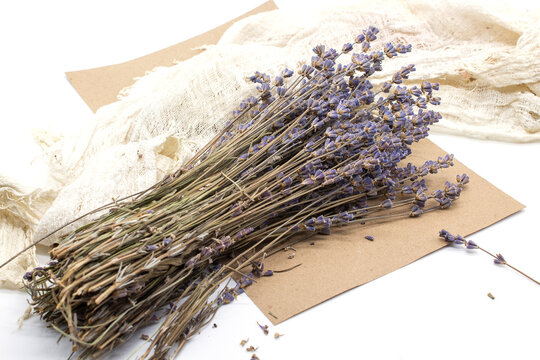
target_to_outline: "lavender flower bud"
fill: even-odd
[[[478,245],[474,242],[472,240],[468,240],[470,241],[467,241],[466,245],[467,249],[477,249],[478,247]]]
[[[313,48],[312,51],[317,55],[321,57],[322,57],[325,52],[325,45],[320,44]]]
[[[170,236],[166,237],[163,241],[163,245],[166,246],[170,245],[171,241],[172,243],[172,238],[173,237]]]
[[[203,247],[200,253],[201,257],[202,258],[206,258],[211,256],[214,252],[214,250],[212,248],[208,247]]]
[[[448,234],[450,234],[447,230],[443,229],[441,229],[439,233],[439,237],[444,238],[446,238]]]
[[[400,44],[396,44],[395,47],[397,51],[398,52],[402,54],[409,52],[412,50],[412,45],[408,44],[409,45]]]
[[[371,25],[368,29],[363,31],[366,41],[371,42],[375,41],[377,39],[376,34],[380,32],[379,31],[376,27],[372,26]]]
[[[418,216],[422,215],[423,211],[419,206],[415,205],[412,206],[409,216],[412,217],[420,217]]]
[[[359,34],[355,39],[355,43],[358,43],[359,44],[365,41],[365,37],[364,34]]]
[[[402,82],[402,78],[401,73],[397,72],[399,73],[395,73],[392,77],[392,82],[396,84],[401,84]]]
[[[468,183],[469,183],[469,179],[468,175],[464,173],[464,174],[460,175],[462,176],[458,175],[456,176],[456,180],[460,185],[464,185]]]
[[[291,77],[294,73],[293,71],[286,68],[282,71],[282,75],[284,78],[288,78]]]
[[[388,58],[391,58],[397,55],[397,51],[393,44],[391,43],[387,43],[384,47],[384,52]]]
[[[448,237],[451,235],[447,230],[443,229],[441,229],[439,233],[439,237],[443,238],[444,240],[448,241]]]
[[[258,71],[256,71],[253,75],[249,77],[249,80],[253,82],[259,82],[261,77],[261,73]]]
[[[381,207],[385,208],[386,209],[391,209],[393,204],[392,205],[392,201],[390,199],[386,199],[381,203]]]
[[[225,292],[221,298],[223,304],[228,304],[234,301],[235,299],[234,295],[232,292],[228,291],[229,292]]]
[[[284,78],[280,76],[276,76],[274,80],[274,81],[273,85],[278,86],[282,86],[284,81]]]
[[[330,49],[324,53],[323,58],[327,60],[335,60],[339,54],[337,52],[335,49],[332,48]]]
[[[452,202],[450,199],[445,197],[446,198],[438,199],[436,200],[440,203],[439,204],[440,209],[446,209],[450,207]]]
[[[326,235],[330,235],[331,233],[331,232],[330,228],[324,228],[319,230],[319,234]]]
[[[353,49],[353,45],[351,43],[347,43],[343,45],[342,50],[343,53],[347,53],[349,52]]]
[[[244,288],[252,284],[253,282],[253,274],[250,273],[250,274],[242,276],[238,281],[238,284],[240,288]]]
[[[462,236],[458,234],[455,238],[454,240],[454,244],[459,245],[461,245],[465,243],[466,241]]]
[[[430,82],[426,81],[424,81],[421,86],[422,92],[426,93],[431,94],[432,90],[432,86]]]
[[[381,87],[381,91],[385,93],[389,93],[390,90],[392,86],[392,84],[388,82],[384,82]]]
[[[414,203],[420,207],[421,208],[423,208],[424,207],[427,200],[427,197],[420,189],[415,196],[415,198]]]
[[[32,280],[33,275],[33,271],[29,271],[31,272],[26,272],[24,276],[23,277],[24,279],[29,281]]]
[[[146,250],[149,251],[149,252],[158,250],[158,246],[157,245],[153,245],[153,244],[151,245],[147,245]]]
[[[506,264],[506,260],[505,259],[502,255],[503,254],[496,254],[496,259],[494,259],[494,263],[497,264],[504,265]]]

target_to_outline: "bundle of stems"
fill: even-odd
[[[73,342],[73,350],[82,358],[101,356],[127,340],[139,329],[165,317],[143,357],[159,359],[178,352],[187,339],[209,321],[219,306],[229,302],[258,276],[272,274],[264,269],[264,256],[284,246],[295,236],[316,233],[328,234],[333,227],[372,221],[386,221],[405,216],[417,217],[424,213],[449,207],[458,197],[468,178],[465,174],[458,176],[456,184],[447,183],[444,189],[428,192],[424,177],[452,165],[452,155],[447,155],[417,167],[404,161],[411,153],[410,145],[427,137],[429,126],[440,119],[440,114],[427,108],[428,102],[436,106],[440,99],[432,95],[439,85],[425,82],[419,87],[400,86],[414,69],[414,65],[403,67],[376,90],[369,80],[370,75],[382,69],[382,61],[410,51],[410,45],[387,43],[378,52],[370,50],[379,30],[370,26],[354,39],[360,51],[353,54],[354,44],[346,43],[340,52],[317,45],[310,63],[301,66],[296,77],[287,68],[272,81],[268,75],[257,72],[250,79],[257,84],[258,95],[243,100],[224,129],[183,167],[146,191],[111,206],[106,214],[68,234],[50,251],[52,262],[25,275],[25,285],[31,297],[34,310],[54,328]],[[223,286],[234,273],[240,275],[235,286]]]

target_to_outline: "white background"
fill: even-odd
[[[540,287],[507,268],[495,266],[487,255],[453,248],[445,248],[406,267],[330,300],[271,329],[271,335],[265,337],[255,323],[270,323],[245,294],[238,301],[221,309],[214,321],[219,327],[208,327],[189,341],[179,359],[249,359],[251,355],[239,345],[240,339],[250,338],[249,344],[260,347],[256,354],[262,359],[540,359]],[[32,143],[31,128],[48,127],[58,130],[74,130],[93,115],[66,79],[64,72],[122,62],[174,44],[210,29],[257,6],[263,1],[234,0],[222,1],[199,0],[195,2],[71,1],[25,1],[0,3],[0,165],[14,168],[13,176],[24,176],[29,186],[45,174],[36,158],[39,149]],[[540,279],[540,251],[538,223],[540,219],[539,162],[540,144],[511,144],[434,134],[430,138],[495,185],[527,206],[525,210],[470,237],[489,250],[503,253],[509,262]],[[16,321],[26,307],[26,295],[20,292],[0,290],[0,359],[66,359],[70,353],[70,345],[65,339],[56,344],[57,334],[34,316],[18,331]],[[125,358],[144,342],[137,337],[109,357],[116,359]],[[275,1],[282,8],[295,8],[300,17],[302,8],[314,1]],[[523,1],[514,2],[515,6],[533,6]],[[276,340],[272,335],[276,331],[286,335]],[[487,297],[488,291],[495,295],[495,301]]]

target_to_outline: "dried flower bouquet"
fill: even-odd
[[[353,52],[354,44],[346,43],[340,52],[321,45],[315,47],[311,63],[303,65],[295,78],[292,71],[287,69],[273,79],[259,71],[249,79],[257,84],[258,94],[242,101],[223,130],[181,169],[146,191],[112,206],[107,214],[68,234],[50,251],[52,262],[25,275],[25,283],[35,311],[55,329],[73,342],[73,350],[81,358],[101,356],[127,340],[139,329],[165,317],[143,358],[161,359],[178,352],[186,340],[209,321],[219,306],[230,301],[257,277],[273,275],[264,268],[264,256],[284,246],[295,236],[316,233],[328,234],[333,227],[372,221],[385,221],[404,216],[416,217],[431,211],[448,208],[458,197],[468,178],[465,174],[458,176],[455,184],[447,183],[444,189],[428,191],[424,177],[452,165],[452,155],[447,155],[418,167],[406,162],[412,144],[428,137],[429,126],[440,119],[440,114],[427,108],[428,104],[437,105],[441,100],[433,95],[440,85],[424,81],[420,87],[399,86],[415,70],[414,65],[403,67],[376,90],[369,80],[370,75],[381,70],[383,60],[411,51],[410,45],[388,43],[379,50],[371,51],[372,42],[377,38],[378,29],[370,27],[355,38],[359,52]],[[235,287],[223,286],[233,274],[239,275]]]

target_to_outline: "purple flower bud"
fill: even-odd
[[[256,88],[261,94],[261,96],[269,95],[270,89],[270,85],[267,83],[260,84],[262,85],[256,87]]]
[[[294,73],[293,71],[286,68],[282,71],[282,75],[284,78],[288,78],[291,77]]]
[[[222,297],[223,304],[228,304],[234,301],[235,299],[234,294],[232,292],[228,291],[224,293]]]
[[[461,176],[459,175],[456,176],[456,180],[459,184],[464,185],[468,183],[469,183],[469,178],[467,174],[463,173]]]
[[[466,244],[467,249],[477,249],[478,247],[478,246],[474,241],[470,240],[466,242],[467,246]]]
[[[327,117],[333,119],[338,119],[339,117],[339,113],[337,111],[333,110],[332,110],[327,113]]]
[[[496,254],[496,259],[494,259],[494,263],[497,264],[503,265],[506,264],[506,260],[505,259],[502,255],[503,254]]]
[[[391,58],[397,55],[397,51],[393,44],[389,43],[386,43],[384,47],[384,52],[388,58]]]
[[[250,273],[250,274],[242,276],[238,281],[238,284],[240,288],[244,288],[252,284],[253,282],[252,277],[253,279],[253,274]]]
[[[409,214],[410,217],[420,217],[418,216],[422,215],[423,211],[419,206],[415,205],[413,205]]]
[[[437,199],[437,200],[439,203],[439,207],[442,209],[446,209],[450,207],[451,205],[451,200],[448,198],[443,198],[441,199]]]
[[[210,257],[214,252],[214,250],[212,248],[208,247],[203,247],[200,253],[201,257],[203,258]]]
[[[431,97],[429,100],[429,102],[433,105],[440,105],[440,99],[441,101],[440,97]]]
[[[343,53],[347,53],[351,51],[353,49],[353,45],[349,43],[347,43],[343,45],[342,50]]]
[[[258,325],[264,333],[266,336],[269,333],[268,329],[268,325],[262,325],[257,322]]]
[[[56,260],[52,260],[48,262],[48,266],[51,267],[57,264],[59,262]]]
[[[281,86],[283,85],[283,81],[284,81],[283,77],[279,76],[276,76],[274,80],[274,85],[277,86]]]
[[[320,45],[315,46],[312,50],[315,54],[321,57],[322,57],[325,52],[325,45],[320,44]]]
[[[465,243],[466,241],[462,236],[458,234],[455,238],[454,240],[454,244],[459,245],[461,245]]]
[[[430,82],[426,81],[425,81],[423,82],[422,83],[421,88],[424,93],[431,93],[432,91],[432,87]]]
[[[388,82],[384,82],[381,86],[381,91],[385,93],[389,93],[390,90],[392,86],[392,84]]]
[[[402,188],[402,193],[405,194],[413,194],[413,190],[410,185],[409,187],[408,185]]]
[[[395,47],[397,51],[398,52],[403,54],[411,51],[412,49],[412,45],[408,44],[409,45],[397,44]]]
[[[359,34],[355,39],[355,42],[359,44],[365,41],[365,36],[363,34]]]
[[[151,245],[147,245],[147,246],[146,250],[149,251],[154,251],[158,250],[158,246],[153,244]]]
[[[381,203],[381,207],[385,208],[386,209],[391,209],[392,207],[392,201],[390,199],[386,199]]]
[[[291,177],[288,176],[286,177],[285,178],[281,180],[281,185],[284,187],[290,187],[292,185],[293,181]]]
[[[447,230],[443,229],[441,229],[439,233],[439,237],[444,238],[442,239],[446,239],[449,234],[450,236],[450,234]]]

